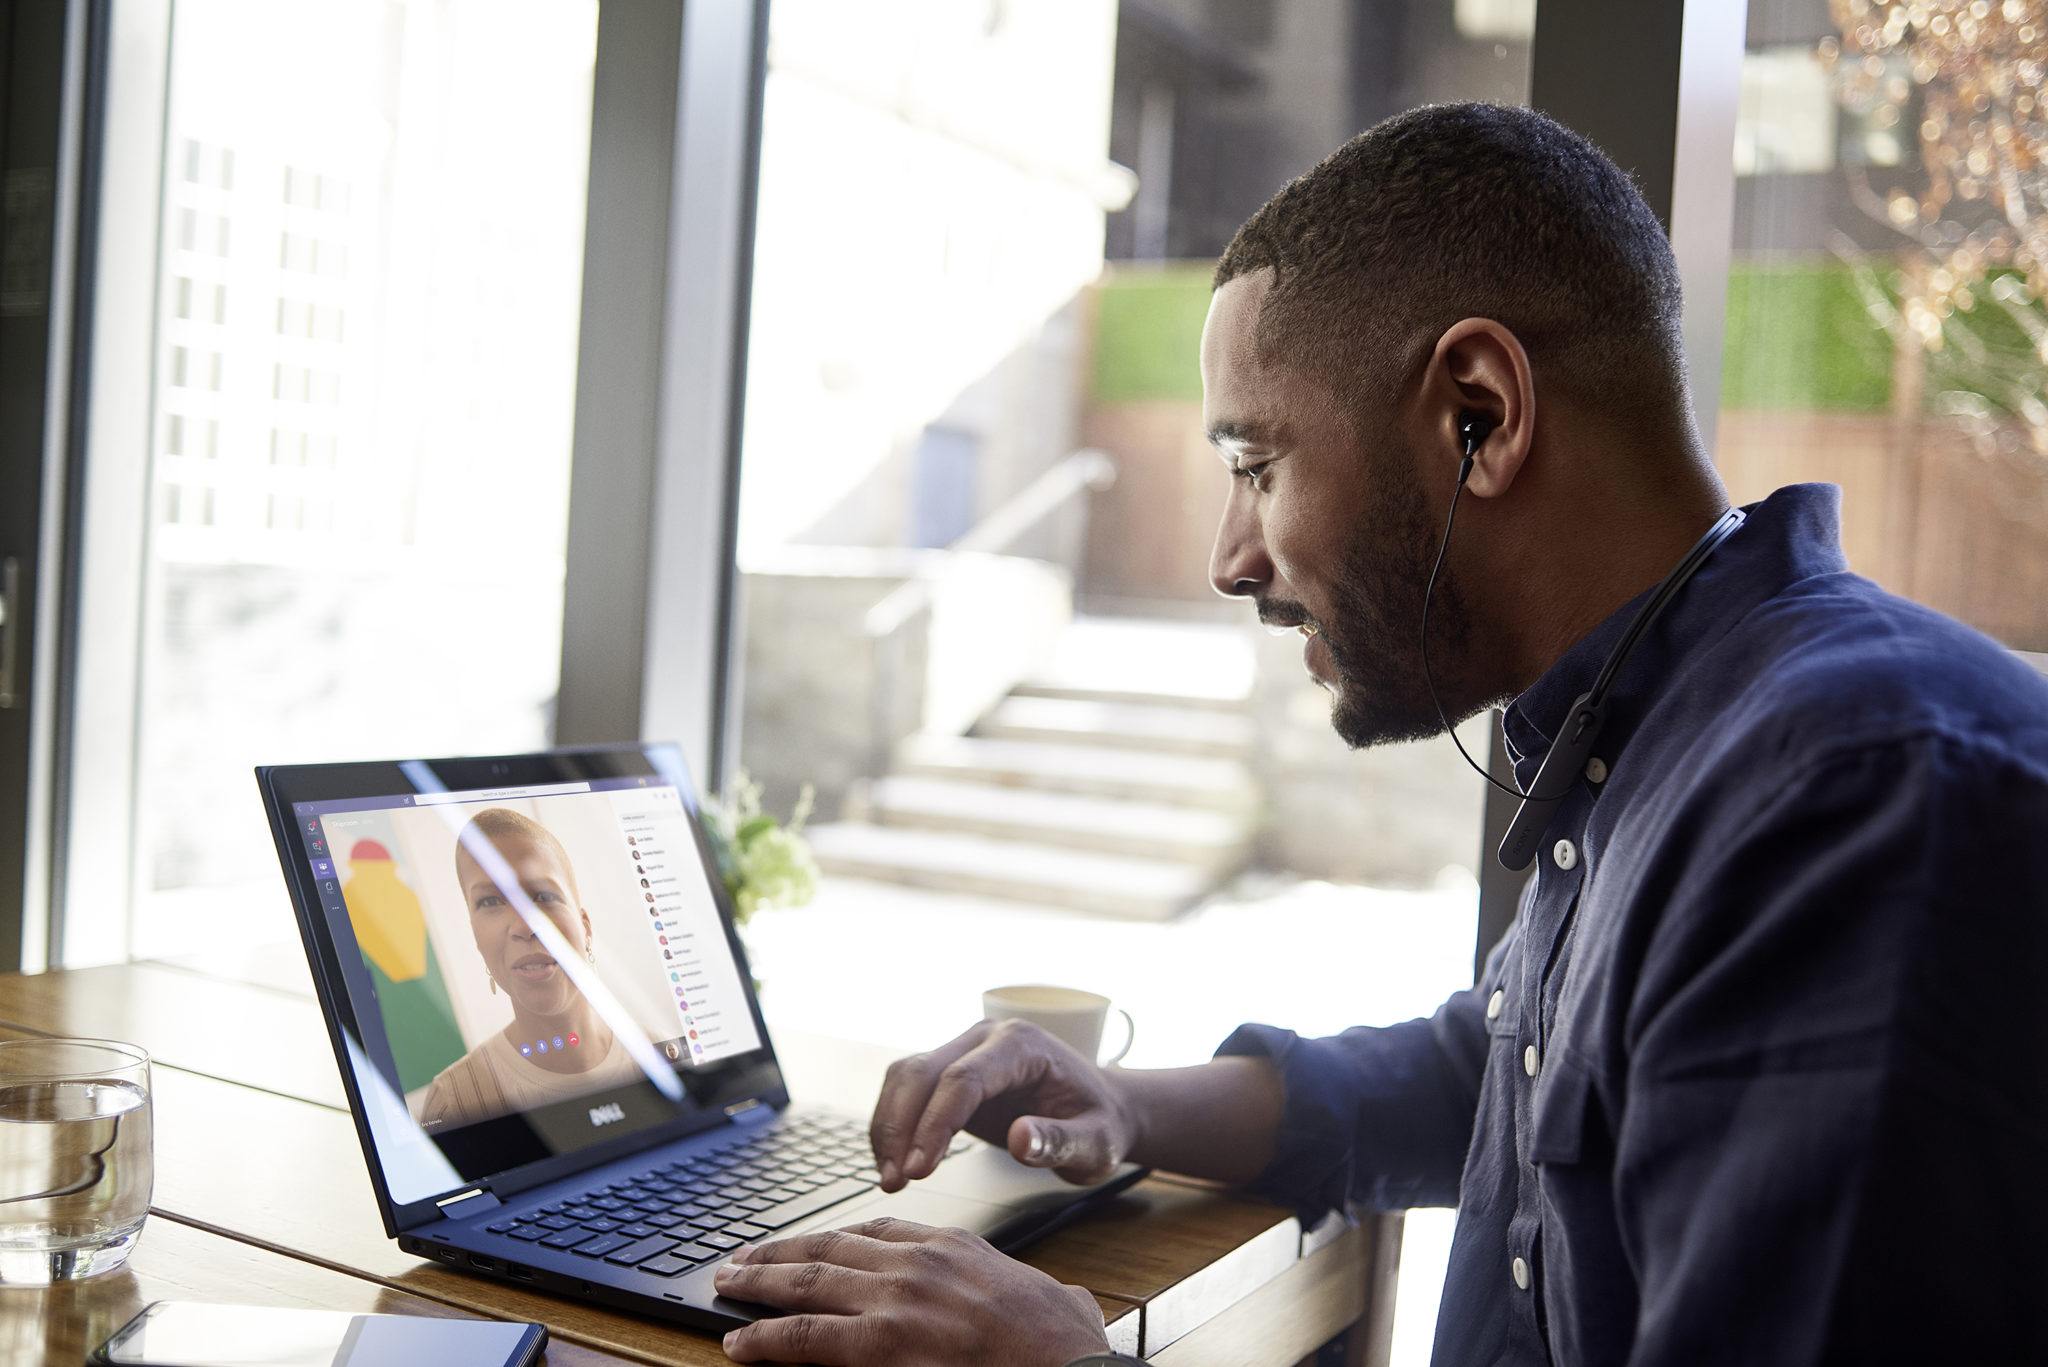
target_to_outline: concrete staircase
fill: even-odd
[[[810,828],[811,846],[823,870],[937,890],[1005,898],[1126,919],[1165,920],[1187,908],[1235,873],[1249,855],[1260,803],[1249,760],[1253,651],[1241,630],[1169,622],[1079,618],[1068,628],[1046,669],[1021,683],[963,736],[915,735],[900,748],[893,771],[856,792],[842,822]]]

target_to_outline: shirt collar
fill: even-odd
[[[1749,520],[1714,552],[1640,641],[1614,682],[1598,752],[1611,761],[1662,686],[1691,656],[1709,647],[1751,610],[1799,580],[1848,569],[1839,541],[1840,488],[1827,483],[1784,486],[1761,502],[1744,507]],[[1590,688],[1602,664],[1654,589],[1647,589],[1582,637],[1505,710],[1503,732],[1518,784],[1526,790],[1533,781],[1555,733],[1576,698]]]

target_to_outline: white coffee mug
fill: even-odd
[[[983,995],[984,1018],[993,1021],[1016,1019],[1031,1021],[1092,1060],[1098,1056],[1105,1021],[1111,1004],[1107,997],[1077,989],[1044,985],[1013,985],[986,990]],[[1122,1046],[1109,1059],[1099,1060],[1104,1067],[1120,1062],[1128,1053],[1135,1039],[1135,1023],[1129,1012],[1118,1008],[1127,1029]]]

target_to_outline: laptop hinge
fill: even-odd
[[[760,1098],[752,1098],[732,1104],[724,1109],[728,1118],[749,1123],[765,1119],[774,1113],[772,1109],[765,1107]]]
[[[501,1203],[498,1198],[486,1189],[476,1188],[435,1202],[445,1219],[457,1220],[464,1219],[500,1208]]]

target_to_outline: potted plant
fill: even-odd
[[[741,770],[725,796],[707,795],[700,806],[700,818],[710,840],[721,878],[734,906],[736,924],[743,928],[760,907],[798,907],[809,902],[815,894],[819,872],[801,831],[813,807],[814,788],[806,783],[786,824],[763,810],[761,803],[762,785]]]

